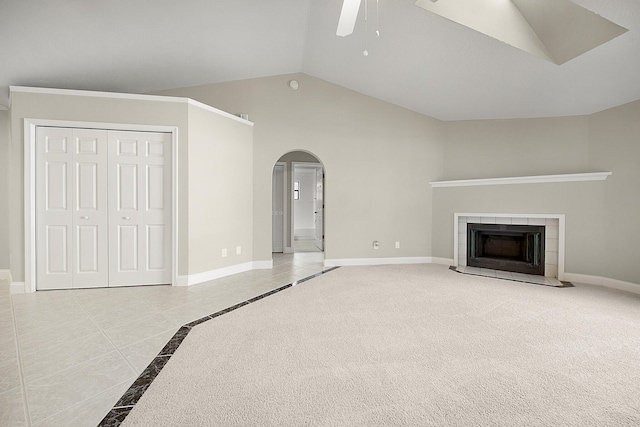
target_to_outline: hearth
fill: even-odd
[[[525,225],[491,224],[467,223],[467,266],[484,268],[545,276],[545,226]]]

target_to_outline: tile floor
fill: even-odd
[[[8,283],[0,281],[0,425],[7,426],[96,426],[132,383],[182,325],[235,304],[323,270],[323,252],[302,252],[294,254],[274,254],[273,270],[255,270],[188,287],[158,286],[50,291],[10,295]]]
[[[311,239],[295,239],[294,242],[294,250],[296,253],[301,252],[322,252],[316,245],[315,240]]]

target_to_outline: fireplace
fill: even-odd
[[[545,276],[545,227],[532,225],[485,224],[475,223],[467,223],[467,266],[476,267]]]

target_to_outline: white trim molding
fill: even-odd
[[[429,257],[389,257],[385,258],[366,258],[344,259],[325,259],[324,264],[325,267],[343,266],[363,266],[384,265],[407,264],[427,264],[431,263],[438,264],[450,265],[450,259]]]
[[[601,286],[629,292],[636,294],[640,294],[640,284],[633,283],[605,277],[572,273],[565,273],[565,280],[570,282],[579,283]]]
[[[274,166],[274,170],[275,172],[275,167],[280,166],[283,168],[282,193],[282,226],[282,239],[283,253],[286,253],[287,248],[287,238],[287,232],[289,228],[289,207],[290,203],[287,197],[288,191],[288,179],[287,162],[276,162]],[[273,240],[272,245],[273,247]]]
[[[320,168],[325,172],[323,164],[318,162],[305,162],[291,161],[291,171],[288,185],[291,190],[288,194],[285,190],[285,198],[288,204],[287,208],[290,218],[285,224],[285,228],[290,226],[290,230],[289,241],[284,244],[288,243],[291,249],[291,253],[295,253],[295,240],[299,240],[295,237],[303,237],[303,241],[307,237],[303,236],[296,236],[295,221],[295,213],[294,208],[295,204],[293,187],[294,188],[295,175],[296,169],[315,169]],[[315,226],[310,233],[312,233],[311,237],[315,240]],[[314,154],[310,153],[311,154],[318,159],[318,157]],[[285,249],[284,253],[288,253]]]
[[[493,185],[520,184],[553,183],[592,181],[600,181],[605,180],[608,176],[612,175],[612,172],[596,172],[592,173],[563,174],[555,175],[544,175],[534,176],[512,177],[497,178],[475,179],[430,182],[430,185],[435,188],[446,187],[488,186]]]
[[[189,275],[177,276],[176,286],[189,286],[210,281],[221,278],[253,270],[262,269],[272,269],[273,265],[273,260],[268,261],[260,261],[248,262],[234,265],[217,269]]]
[[[179,97],[152,95],[147,95],[123,93],[94,91],[62,89],[16,86],[10,86],[10,94],[14,92],[60,95],[81,96],[100,98],[123,99],[145,101],[156,101],[179,103],[195,106],[225,117],[235,120],[253,127],[254,123],[208,105],[192,99],[183,97]]]

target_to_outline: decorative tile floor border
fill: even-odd
[[[507,272],[505,271],[480,268],[475,267],[455,266],[450,266],[449,269],[458,273],[486,277],[532,284],[561,288],[570,287],[575,287],[572,283],[564,281],[559,281],[558,279],[541,276]]]
[[[193,327],[227,313],[302,283],[339,268],[336,266],[315,274],[293,282],[280,287],[212,314],[183,325],[174,335],[160,352],[138,377],[99,424],[99,427],[118,427],[125,419],[138,401],[164,367]]]

